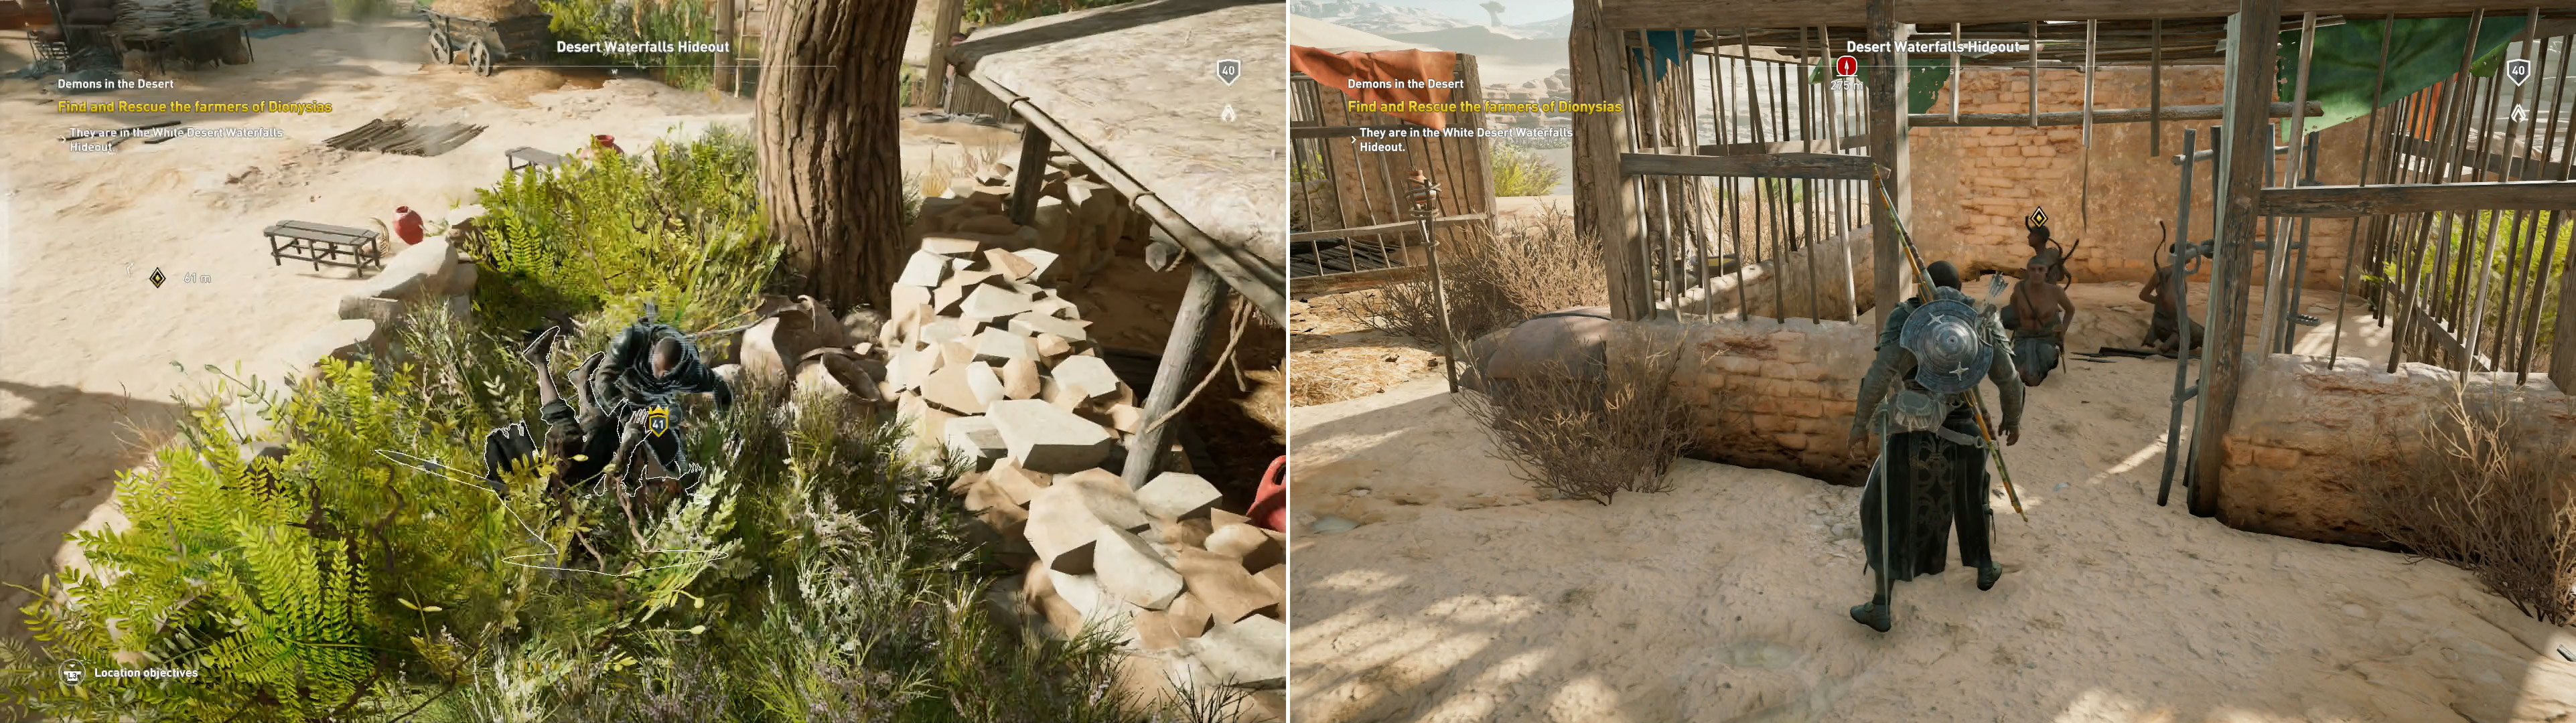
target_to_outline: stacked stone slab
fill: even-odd
[[[942,197],[924,199],[914,225],[922,236],[971,240],[992,248],[1016,251],[1035,249],[1052,253],[1062,261],[1052,271],[1061,283],[1079,286],[1111,263],[1122,240],[1141,244],[1151,228],[1151,220],[1069,155],[1058,153],[1049,159],[1049,169],[1041,175],[1043,187],[1028,224],[1015,223],[1007,213],[1017,159],[990,164],[969,179],[958,179]]]
[[[1139,396],[1104,360],[1078,308],[1056,290],[1073,281],[1065,254],[1026,244],[1029,228],[1005,234],[943,230],[927,232],[919,250],[907,258],[876,340],[887,356],[883,393],[917,428],[916,439],[975,462],[950,489],[978,519],[978,533],[1024,572],[996,589],[997,605],[1058,637],[1099,626],[1122,635],[1132,653],[1164,662],[1175,679],[1200,685],[1231,685],[1271,693],[1285,684],[1284,539],[1220,508],[1222,494],[1194,473],[1167,472],[1132,490],[1117,473],[1124,444],[1148,423],[1138,406]],[[964,204],[1000,204],[1003,194],[980,191]]]
[[[1011,556],[1016,555],[1027,571],[996,589],[996,605],[1060,638],[1097,627],[1119,635],[1131,653],[1163,662],[1176,682],[1275,691],[1285,685],[1285,536],[1250,524],[1242,515],[1220,508],[1221,494],[1202,477],[1178,472],[1163,473],[1141,488],[1130,490],[1117,475],[1101,468],[1065,475],[1032,472],[1006,456],[987,470],[966,474],[952,488]]]
[[[393,254],[375,273],[360,280],[358,288],[337,301],[337,320],[316,329],[299,342],[292,358],[310,361],[303,374],[313,376],[321,359],[332,358],[354,361],[365,356],[383,356],[388,352],[397,324],[415,307],[430,305],[447,310],[461,319],[471,319],[471,294],[478,280],[475,264],[459,259],[445,238],[431,238]]]
[[[877,407],[890,399],[891,387],[883,381],[889,376],[885,362],[874,354],[876,343],[860,339],[869,332],[866,312],[852,311],[848,320],[834,317],[826,304],[808,296],[765,297],[757,310],[761,318],[745,331],[736,350],[739,362],[717,366],[714,370],[730,383],[741,375],[788,380],[791,390],[801,397],[816,394],[862,406]]]

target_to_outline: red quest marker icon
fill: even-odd
[[[1858,69],[1858,63],[1855,56],[1845,55],[1837,58],[1835,67],[1837,75],[1843,77],[1853,77],[1857,75]]]

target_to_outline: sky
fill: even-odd
[[[1564,16],[1571,13],[1571,0],[1495,0],[1503,4],[1502,20],[1507,25],[1540,22]],[[1481,7],[1485,0],[1376,0],[1387,5],[1430,9],[1468,22],[1481,24],[1487,21],[1488,15]]]

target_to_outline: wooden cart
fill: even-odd
[[[493,21],[445,15],[423,9],[422,14],[430,24],[428,51],[433,63],[453,63],[456,52],[464,51],[466,64],[477,75],[488,76],[494,73],[496,63],[511,60],[545,60],[551,58],[553,42],[549,29],[550,15],[538,14]]]

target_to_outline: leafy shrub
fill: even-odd
[[[2560,314],[2572,312],[2527,293],[2503,293],[2518,281],[2545,298],[2557,295],[2576,249],[2576,226],[2568,225],[2563,211],[2480,211],[2448,220],[2426,219],[2434,231],[2447,227],[2447,235],[2422,246],[2411,278],[2428,304],[2446,308],[2459,307],[2479,317],[2479,328],[2494,331],[2511,327],[2532,338],[2532,370],[2546,371],[2552,365],[2556,324]],[[2359,279],[2397,291],[2410,280],[2402,258],[2386,261]],[[2440,345],[2426,340],[2407,349],[2410,358],[2453,359],[2445,363],[2456,368],[2462,364]],[[2446,275],[2472,277],[2478,272],[2441,268],[2439,261],[2474,269],[2484,266],[2486,278],[2455,278],[2440,283],[2444,290],[2436,294],[2436,280]],[[2496,247],[2492,262],[2481,261],[2491,238]],[[2516,250],[2518,239],[2529,233],[2528,246]],[[2482,296],[2478,289],[2492,290]]]
[[[495,288],[477,301],[493,323],[519,328],[537,325],[543,312],[589,313],[627,299],[632,308],[621,308],[621,323],[640,311],[642,301],[656,301],[664,319],[708,329],[740,312],[768,282],[783,248],[769,241],[756,180],[756,154],[747,133],[720,126],[685,144],[657,140],[648,154],[575,154],[560,169],[513,171],[494,187],[477,191],[475,201],[484,208],[471,242],[459,244],[479,259]]]
[[[1549,195],[1562,178],[1562,170],[1536,152],[1515,143],[1497,142],[1491,144],[1489,165],[1495,195],[1500,197]]]

